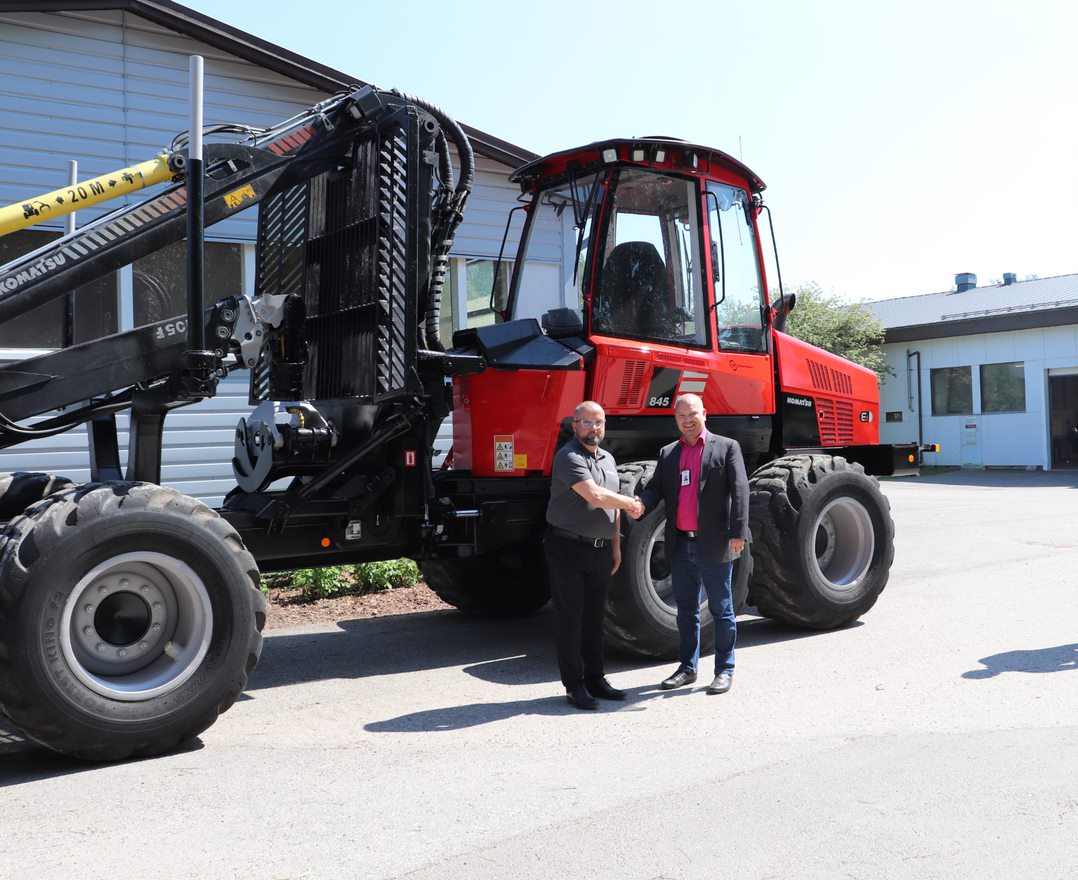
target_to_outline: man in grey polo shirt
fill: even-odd
[[[556,644],[560,675],[570,703],[582,709],[595,709],[598,699],[625,700],[626,692],[613,688],[604,676],[602,624],[611,575],[621,565],[619,511],[624,509],[638,516],[642,507],[636,498],[619,494],[620,483],[613,456],[598,447],[605,433],[605,412],[597,403],[587,400],[576,407],[572,423],[574,437],[556,453],[552,466],[551,495],[546,514],[548,528],[544,539],[556,625]]]

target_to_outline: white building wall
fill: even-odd
[[[918,441],[918,415],[916,357],[908,360],[907,352],[921,352],[920,374],[923,409],[923,443],[940,443],[941,452],[924,456],[926,465],[982,467],[1021,467],[1051,469],[1048,370],[1078,369],[1078,325],[1061,326],[888,344],[885,348],[889,362],[896,374],[881,385],[881,441],[888,443]],[[1025,381],[1025,411],[1020,413],[981,412],[980,365],[1022,361]],[[932,415],[931,372],[935,368],[971,366],[973,411],[968,414]],[[904,419],[898,423],[886,421],[885,413],[901,411]]]

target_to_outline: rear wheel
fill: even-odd
[[[38,503],[8,525],[0,563],[0,698],[7,716],[28,735],[55,750],[90,759],[113,760],[165,752],[202,732],[237,699],[260,654],[265,613],[256,564],[230,525],[202,503],[160,486],[138,483],[106,483],[70,488]]]
[[[677,659],[679,644],[675,602],[665,537],[665,505],[660,506],[637,522],[622,514],[622,565],[612,579],[605,629],[608,643],[613,647],[638,655],[666,659]],[[753,562],[750,553],[745,551],[735,564],[733,575],[734,611],[740,614],[745,608]],[[654,462],[620,465],[621,494],[636,495],[654,472]],[[714,630],[706,598],[701,596],[701,649],[705,654],[714,648]]]
[[[534,613],[545,605],[550,597],[543,547],[540,541],[525,541],[484,554],[466,557],[423,560],[417,562],[427,584],[443,601],[463,611],[494,616],[515,617]]]
[[[6,521],[20,514],[33,504],[74,484],[69,479],[44,473],[24,472],[17,472],[9,474],[0,474],[0,520]]]
[[[887,500],[874,477],[868,476],[860,465],[833,455],[784,456],[755,471],[750,480],[750,521],[753,535],[755,567],[748,600],[762,615],[794,624],[823,629],[837,627],[852,622],[870,609],[887,583],[894,553],[894,527]]]

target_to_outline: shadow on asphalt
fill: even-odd
[[[343,621],[333,630],[304,633],[268,634],[260,661],[241,700],[257,698],[258,690],[324,680],[408,673],[440,668],[461,667],[465,673],[497,685],[550,684],[552,696],[537,699],[457,706],[403,716],[368,725],[369,731],[433,731],[459,729],[524,714],[562,715],[580,712],[566,702],[560,691],[554,647],[554,620],[550,607],[529,618],[509,621],[478,618],[447,610]],[[23,736],[12,724],[0,717],[0,787],[111,767],[58,754]],[[739,650],[805,637],[823,637],[827,634],[797,629],[762,618],[742,617],[739,621]],[[611,674],[654,667],[656,685],[669,671],[670,660],[646,659],[608,651],[606,667]],[[599,711],[632,711],[634,703],[646,699],[670,699],[692,691],[659,692],[653,685],[630,690],[627,702],[620,704],[603,703]],[[202,742],[197,737],[181,747],[180,752],[202,749]]]
[[[364,730],[376,733],[426,733],[458,730],[526,715],[562,716],[576,714],[587,714],[569,704],[563,695],[499,703],[476,703],[460,706],[452,706],[406,714],[398,717],[364,725]],[[660,692],[656,686],[648,686],[627,690],[628,696],[625,702],[600,701],[596,714],[613,711],[642,711],[638,703],[658,699],[676,699],[693,694],[704,682],[698,682],[696,688],[684,688],[677,691]]]
[[[1045,673],[1073,670],[1078,670],[1078,644],[1069,644],[1048,648],[1008,651],[982,658],[978,661],[984,668],[968,671],[961,676],[966,679],[989,679],[1006,672]]]
[[[0,788],[90,771],[106,769],[116,765],[83,760],[60,754],[26,738],[5,719],[0,719]],[[197,736],[169,754],[173,755],[201,750],[204,744]],[[135,760],[142,762],[152,761],[156,758],[140,758]]]
[[[500,685],[529,684],[557,681],[553,615],[549,607],[530,618],[506,621],[473,617],[450,610],[343,621],[333,630],[268,636],[259,664],[248,684],[247,692],[335,678],[357,678],[463,666],[469,674]],[[795,628],[760,618],[744,618],[739,622],[738,649],[808,637],[823,637],[827,634]],[[607,670],[613,672],[669,665],[670,660],[646,659],[608,651]]]

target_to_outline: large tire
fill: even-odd
[[[612,647],[635,655],[665,659],[677,659],[679,642],[676,618],[676,606],[665,543],[665,507],[661,505],[637,522],[626,515],[622,515],[622,565],[612,580],[605,626],[607,641]],[[621,494],[636,495],[653,474],[654,461],[620,465]],[[741,613],[745,609],[753,563],[750,553],[744,552],[734,565],[733,584],[735,613]],[[707,653],[714,649],[714,629],[706,598],[701,596],[701,651]]]
[[[464,612],[497,617],[518,617],[530,615],[546,605],[550,597],[549,586],[542,544],[538,540],[522,542],[484,554],[465,557],[422,560],[416,561],[427,584],[444,602]]]
[[[230,525],[201,502],[157,485],[125,482],[72,487],[43,500],[7,525],[0,554],[0,701],[7,716],[30,737],[55,750],[92,760],[116,760],[166,752],[208,728],[239,696],[260,655],[265,612],[256,563]]]
[[[0,474],[0,521],[7,521],[20,514],[33,504],[74,484],[70,479],[43,473],[17,472],[8,474]]]
[[[749,602],[764,616],[797,625],[818,629],[840,627],[857,619],[872,607],[887,583],[894,554],[894,527],[888,502],[874,477],[866,475],[862,466],[837,456],[805,455],[779,458],[758,469],[750,479],[750,521],[753,537],[754,576],[750,586]]]

